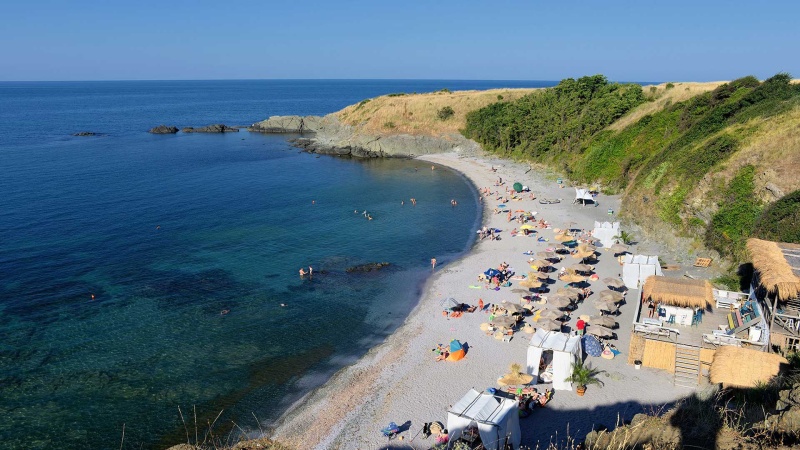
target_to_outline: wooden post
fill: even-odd
[[[777,309],[778,295],[776,291],[775,298],[773,305],[773,308],[771,316],[770,324],[769,328],[770,340],[772,339],[774,320],[775,322],[775,316],[777,313]],[[768,342],[769,351],[772,352],[772,345]]]

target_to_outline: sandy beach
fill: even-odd
[[[520,224],[507,221],[507,214],[493,214],[497,195],[483,197],[484,225],[502,230],[500,240],[481,240],[460,260],[436,269],[423,291],[422,298],[401,327],[382,344],[374,348],[355,364],[339,371],[331,380],[299,402],[279,421],[273,437],[301,448],[335,449],[430,448],[435,444],[433,437],[424,440],[421,433],[424,422],[439,421],[446,424],[448,408],[471,388],[479,390],[498,386],[497,381],[512,363],[524,364],[531,335],[518,331],[508,343],[486,335],[479,326],[489,320],[486,312],[467,313],[458,319],[443,316],[441,302],[448,297],[476,306],[481,298],[487,304],[520,303],[520,296],[511,292],[519,281],[497,291],[484,288],[477,275],[506,261],[517,274],[526,274],[529,270],[527,251],[542,251],[553,245],[554,229],[541,229],[531,236],[511,236],[509,232]],[[689,389],[674,386],[671,373],[642,367],[640,371],[627,364],[628,345],[638,291],[629,291],[618,318],[616,346],[623,353],[611,360],[594,357],[586,357],[589,364],[604,371],[600,376],[604,386],[590,386],[582,398],[573,391],[557,391],[548,405],[520,420],[523,446],[543,445],[569,437],[581,439],[596,426],[612,427],[640,412],[654,412],[689,393]],[[478,188],[488,187],[503,194],[517,181],[529,187],[538,200],[510,201],[510,210],[536,211],[536,219],[545,219],[555,228],[562,228],[571,221],[574,228],[591,230],[595,221],[614,221],[620,204],[618,198],[600,195],[598,207],[573,205],[574,188],[559,186],[554,179],[524,165],[485,156],[448,153],[419,158],[460,171]],[[456,338],[468,346],[467,356],[459,362],[436,362],[432,348],[447,343]],[[622,268],[611,253],[598,247],[600,255],[595,270],[600,279],[619,276]],[[565,326],[574,327],[579,315],[596,315],[595,294],[578,306]],[[395,422],[405,429],[398,438],[388,441],[379,431],[390,422]],[[639,250],[651,254],[659,249],[656,242],[639,245]],[[596,293],[606,288],[601,281],[594,281],[590,288]],[[560,198],[558,204],[539,204],[539,198]],[[568,256],[557,268],[579,262]],[[550,286],[553,291],[565,283],[558,282]],[[506,184],[494,186],[499,177]],[[550,242],[538,242],[539,235]]]

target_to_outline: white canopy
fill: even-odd
[[[626,287],[630,289],[639,289],[644,283],[649,276],[656,275],[663,276],[658,258],[658,256],[651,256],[626,254],[623,258],[623,266],[622,277]]]
[[[521,438],[518,409],[516,400],[479,392],[472,388],[468,393],[452,406],[448,412],[447,428],[450,439],[448,449],[461,436],[464,430],[474,423],[477,425],[483,446],[488,450],[499,450],[504,448],[507,440],[514,449],[519,449]]]
[[[527,372],[534,376],[533,383],[537,383],[540,362],[543,351],[552,350],[553,354],[552,366],[553,372],[553,388],[557,390],[572,390],[572,383],[564,381],[571,373],[573,363],[582,358],[582,349],[580,336],[571,336],[565,333],[544,330],[539,328],[531,339],[527,355]]]
[[[588,189],[580,188],[575,187],[576,195],[575,199],[573,203],[578,203],[595,202],[594,198]]]
[[[608,248],[612,246],[616,241],[615,237],[619,235],[620,227],[620,222],[600,222],[594,221],[594,229],[592,233],[593,237],[601,242],[603,247]]]

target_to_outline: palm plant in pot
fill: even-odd
[[[597,376],[605,371],[594,369],[583,361],[579,359],[572,364],[572,371],[570,376],[565,379],[565,381],[577,384],[576,393],[580,396],[584,395],[587,385],[592,384],[597,384],[602,386],[603,382]]]

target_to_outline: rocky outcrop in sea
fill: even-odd
[[[231,127],[224,124],[214,124],[206,126],[196,128],[192,127],[184,127],[181,131],[184,133],[218,133],[235,132],[239,132],[239,128]]]
[[[149,133],[156,134],[174,134],[178,132],[179,130],[177,127],[173,126],[160,125],[155,127],[154,127],[149,130]]]

